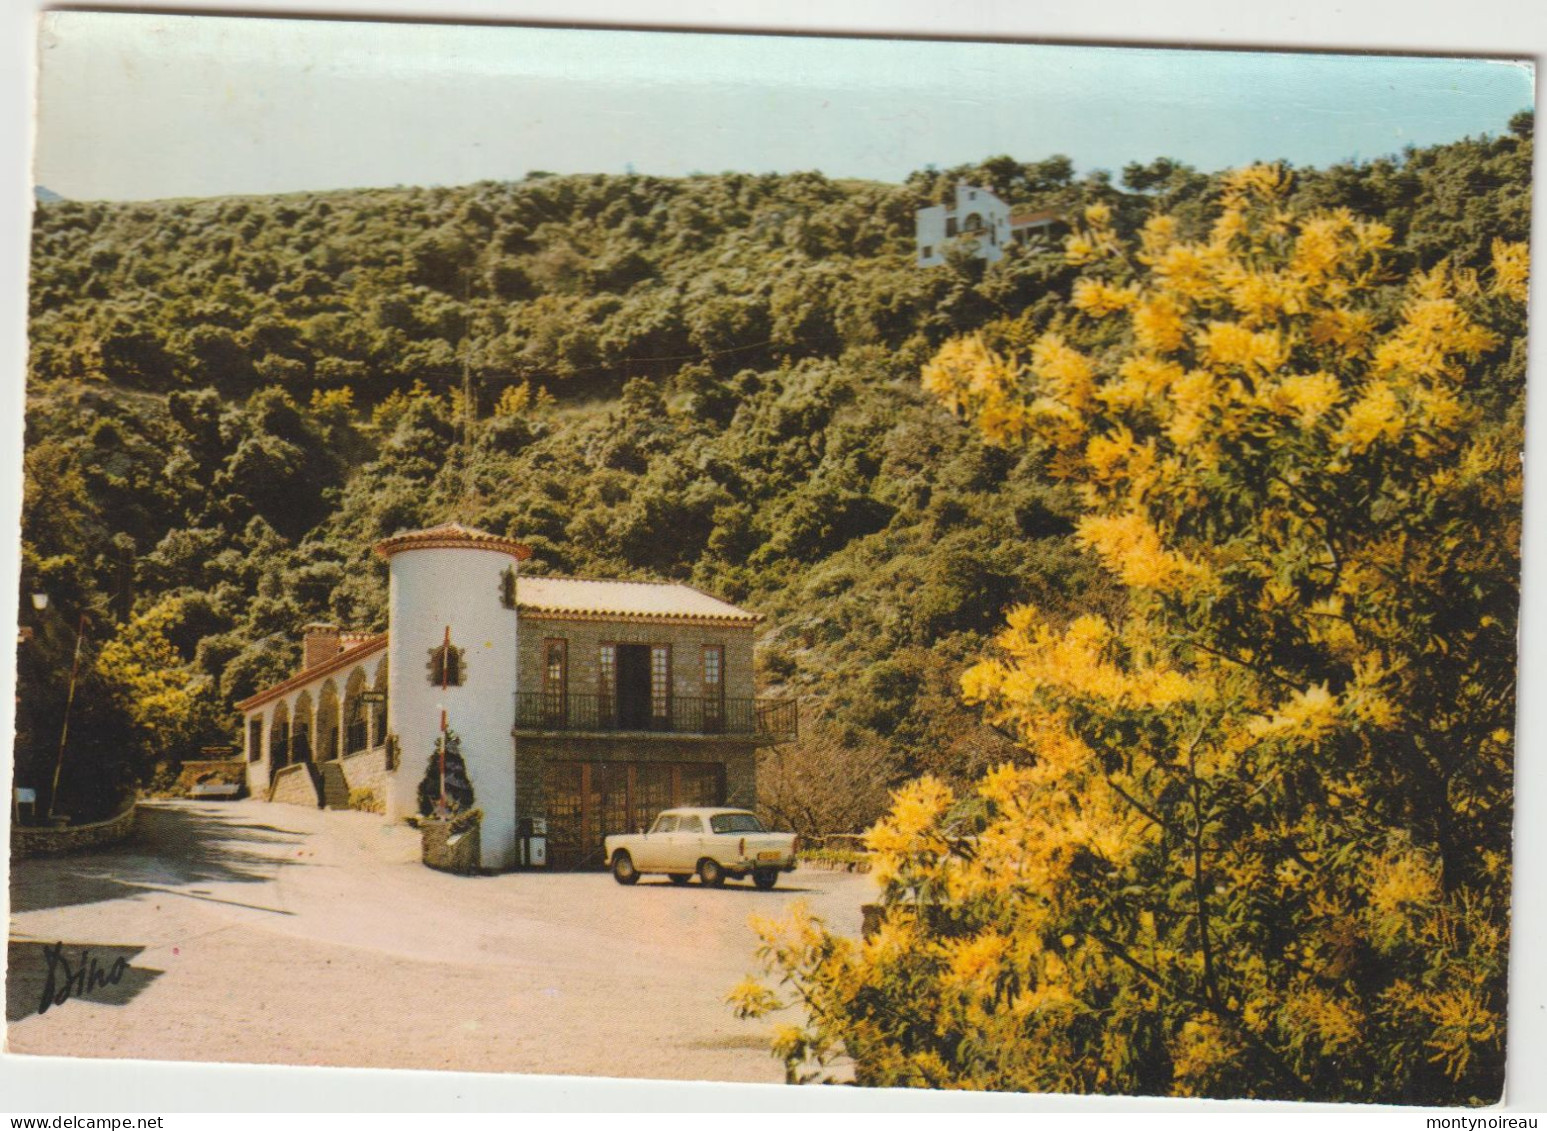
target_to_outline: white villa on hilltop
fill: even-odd
[[[677,805],[756,805],[755,758],[758,746],[794,737],[796,702],[755,697],[752,634],[761,617],[683,584],[518,576],[518,566],[531,552],[518,541],[453,524],[388,537],[375,547],[389,562],[389,631],[381,634],[346,632],[327,624],[306,625],[301,671],[242,702],[248,791],[271,801],[344,808],[368,790],[393,822],[419,812],[418,788],[433,758],[442,723],[457,734],[482,819],[482,864],[486,869],[602,867],[602,837],[647,826],[659,810]]]
[[[993,263],[1001,259],[1007,246],[1049,231],[1060,222],[1060,214],[1054,209],[1012,208],[989,190],[961,182],[956,186],[954,201],[919,209],[916,214],[916,245],[918,266],[944,265],[948,246],[964,247],[977,257]]]

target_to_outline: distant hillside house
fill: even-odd
[[[918,266],[937,266],[945,263],[947,250],[954,246],[991,263],[1001,259],[1007,246],[1049,231],[1060,222],[1060,215],[1053,209],[1012,208],[989,190],[962,182],[956,186],[954,201],[919,209],[916,215],[916,245]]]
[[[755,806],[756,748],[795,736],[796,703],[755,697],[752,638],[760,617],[686,585],[645,582],[518,576],[529,549],[516,541],[454,524],[385,538],[375,549],[389,561],[388,633],[346,633],[329,624],[306,625],[301,671],[236,705],[243,714],[248,785],[254,796],[315,806],[346,807],[352,791],[374,791],[393,822],[419,811],[418,787],[432,761],[442,721],[458,734],[482,821],[483,867],[601,868],[603,836],[645,827],[661,809],[677,805]]]

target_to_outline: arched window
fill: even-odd
[[[271,719],[269,745],[271,761],[271,771],[276,770],[288,764],[290,757],[290,721],[288,707],[283,701],[276,706]]]
[[[291,763],[312,762],[312,702],[309,692],[303,692],[296,702],[291,728]]]
[[[372,736],[375,745],[379,746],[385,743],[387,734],[388,706],[387,702],[388,680],[387,660],[383,658],[377,665],[374,682],[374,689],[380,696],[373,705]]]
[[[320,693],[317,711],[317,756],[319,761],[336,760],[339,756],[339,722],[340,716],[338,696],[336,686],[330,679],[324,685]]]
[[[446,642],[429,649],[429,662],[427,666],[430,683],[435,686],[461,686],[466,679],[464,650],[452,643]]]
[[[343,704],[343,715],[345,739],[344,750],[345,755],[359,753],[368,747],[368,714],[361,695],[365,688],[366,673],[363,668],[356,668],[351,673],[346,686]]]

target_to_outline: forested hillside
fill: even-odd
[[[88,621],[64,790],[82,810],[205,742],[235,739],[234,701],[294,669],[299,625],[320,618],[367,630],[385,626],[385,570],[370,548],[383,535],[452,518],[531,543],[535,572],[688,580],[767,615],[761,653],[766,685],[804,698],[804,744],[779,756],[765,794],[806,831],[858,827],[880,812],[887,788],[929,769],[963,783],[1018,749],[959,702],[958,679],[1014,605],[1033,600],[1047,617],[1120,613],[1122,594],[1071,537],[1078,500],[1049,473],[1045,448],[993,446],[921,390],[919,372],[943,342],[978,330],[1012,348],[1063,322],[1075,272],[1058,241],[1020,247],[992,267],[961,253],[940,269],[913,266],[913,214],[963,177],[1017,203],[1079,212],[1104,203],[1125,240],[1157,209],[1201,225],[1219,183],[1167,160],[1077,180],[1068,161],[997,158],[977,167],[917,173],[902,185],[833,181],[820,175],[532,176],[518,183],[135,204],[45,203],[34,219],[21,617],[35,635],[19,649],[18,776],[47,790],[80,615]],[[1459,267],[1485,267],[1493,239],[1525,240],[1529,225],[1530,122],[1500,136],[1294,176],[1297,206],[1350,209],[1393,229],[1397,274],[1451,257]],[[1524,341],[1497,386],[1517,396]],[[52,599],[40,614],[26,597],[37,589]]]

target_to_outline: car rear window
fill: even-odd
[[[720,834],[761,833],[766,831],[757,818],[751,814],[723,814],[714,816],[710,819],[713,832]]]

